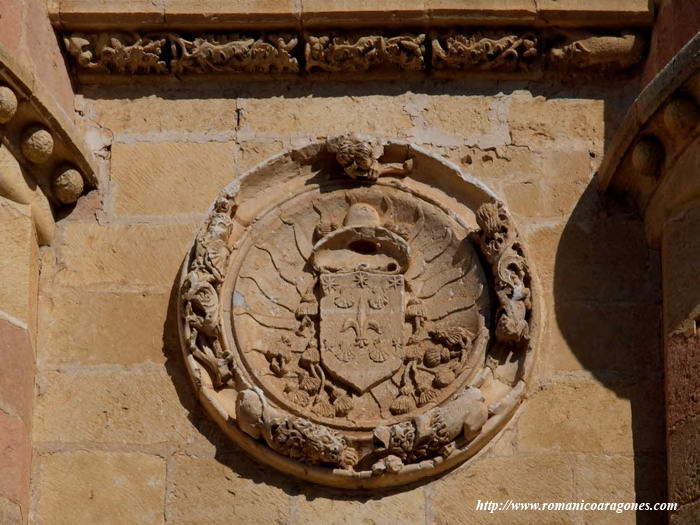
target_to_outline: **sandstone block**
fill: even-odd
[[[18,56],[21,42],[22,28],[22,3],[12,0],[0,0],[0,12],[4,13],[0,20],[0,42],[9,52]]]
[[[0,498],[6,498],[18,504],[26,516],[28,508],[28,497],[30,477],[31,451],[31,442],[28,425],[19,417],[9,416],[0,410],[0,436],[2,436],[2,452],[0,456]]]
[[[574,501],[574,480],[571,460],[564,456],[550,456],[546,455],[508,458],[485,457],[466,464],[435,483],[433,487],[432,508],[435,525],[450,525],[458,523],[483,524],[529,524],[533,523],[568,524],[576,520],[574,511],[506,511],[493,514],[483,510],[476,510],[477,502],[514,500],[512,501]]]
[[[34,351],[29,333],[26,329],[15,325],[5,320],[0,319],[0,354],[3,360],[3,369],[7,372],[0,374],[0,413],[27,418],[30,418],[34,391]]]
[[[35,402],[33,434],[35,442],[40,441],[146,444],[166,443],[180,445],[188,442],[196,431],[188,419],[188,413],[192,400],[191,387],[186,379],[178,375],[171,377],[163,370],[151,368],[128,368],[100,367],[91,369],[43,372],[37,377],[39,390]],[[183,398],[182,403],[178,395],[181,391]]]
[[[668,338],[665,345],[666,371],[665,369],[667,412],[667,426],[670,431],[683,422],[700,416],[700,334],[691,335],[677,334]]]
[[[579,452],[629,455],[642,452],[657,453],[663,450],[664,420],[664,406],[659,383],[649,381],[644,384],[636,384],[608,381],[608,385],[589,379],[579,378],[554,379],[542,386],[540,390],[532,393],[518,422],[518,454],[539,454],[551,452]]]
[[[645,303],[658,301],[659,287],[657,278],[658,260],[646,245],[642,222],[622,212],[622,214],[601,214],[597,216],[569,220],[566,224],[556,226],[546,223],[541,226],[529,225],[524,232],[537,274],[546,294],[553,294],[556,306],[564,301],[638,302]]]
[[[350,497],[343,495],[314,491],[295,497],[295,514],[301,523],[326,523],[330,525],[354,525],[358,523],[371,523],[375,525],[391,525],[399,523],[409,525],[425,523],[425,496],[423,487],[395,494],[387,494],[380,498]]]
[[[290,498],[279,486],[279,478],[273,479],[269,470],[259,466],[239,452],[238,454],[205,459],[180,455],[176,455],[169,471],[170,486],[167,496],[167,511],[170,520],[181,525],[198,525],[204,522],[213,525],[228,525],[232,523],[252,523],[281,525],[288,523]]]
[[[19,525],[23,523],[21,507],[17,504],[0,495],[0,522],[7,525]]]
[[[660,308],[653,304],[623,304],[567,301],[558,304],[549,324],[549,341],[542,346],[546,368],[554,370],[568,370],[611,371],[645,373],[654,373],[663,367],[663,362],[660,339]]]
[[[575,468],[575,487],[576,493],[574,501],[599,502],[618,502],[622,503],[640,501],[655,503],[665,501],[665,468],[662,460],[606,455],[581,455],[576,457]],[[608,510],[595,511],[589,510],[581,513],[587,523],[614,524],[658,523],[664,521],[664,512],[644,511],[644,520],[637,521],[637,512],[628,510],[619,512]]]
[[[94,292],[56,290],[55,295],[43,294],[40,305],[42,322],[41,338],[38,345],[39,361],[43,368],[71,364],[120,364],[127,365],[148,362],[163,363],[166,358],[167,349],[177,349],[177,332],[173,322],[168,321],[169,314],[174,315],[174,306],[169,306],[169,294]],[[75,319],[81,319],[77,326]]]
[[[185,213],[204,213],[224,186],[233,179],[234,143],[209,142],[203,144],[183,142],[114,144],[112,148],[112,179],[115,184],[115,215],[123,216],[171,215]]]
[[[700,520],[700,501],[696,501],[696,502],[680,507],[677,512],[673,513],[670,517],[670,525],[692,525],[697,524]]]
[[[421,115],[425,124],[415,132],[414,140],[420,143],[434,144],[438,145],[445,144],[461,145],[467,143],[486,147],[504,144],[509,141],[509,135],[504,123],[498,117],[497,112],[493,110],[494,100],[487,97],[469,96],[438,95],[431,97]]]
[[[3,263],[0,268],[0,309],[15,318],[33,327],[36,321],[36,302],[38,271],[36,258],[38,250],[36,235],[31,216],[31,209],[29,205],[21,205],[0,197],[0,244],[3,248]]]
[[[693,502],[700,499],[700,418],[695,418],[677,426],[668,436],[668,468],[669,490],[669,501],[677,502],[681,505]]]
[[[700,206],[688,209],[669,220],[665,223],[662,244],[662,258],[665,332],[668,334],[681,328],[682,323],[687,319],[694,319],[700,316],[700,291],[696,285],[697,277],[700,273],[700,242],[697,235],[697,230],[700,225]]]
[[[61,0],[60,7],[60,21],[64,26],[74,29],[85,27],[93,29],[103,26],[109,26],[114,27],[115,24],[134,27],[162,24],[164,20],[164,0]]]
[[[36,1],[25,1],[24,28],[26,47],[33,64],[32,70],[38,82],[41,83],[72,123],[74,114],[74,98],[72,85],[57,37],[49,20],[44,2]]]
[[[165,462],[163,458],[141,453],[129,453],[81,450],[39,455],[39,473],[36,490],[38,494],[37,513],[44,525],[105,524],[129,523],[135,525],[155,525],[164,524]]]
[[[426,8],[429,12],[430,19],[433,24],[447,24],[451,25],[485,23],[495,23],[499,25],[521,23],[526,24],[534,21],[536,13],[536,1],[530,0],[426,0]]]
[[[142,291],[169,292],[176,278],[187,248],[194,238],[196,226],[189,224],[161,225],[126,225],[102,226],[92,223],[71,223],[65,225],[63,259],[59,262],[63,265],[56,275],[55,285],[95,290],[100,289]]]
[[[588,23],[592,25],[612,25],[629,26],[635,24],[648,24],[653,21],[654,13],[654,4],[649,0],[621,0],[613,2],[606,0],[594,0],[583,2],[579,0],[537,0],[538,18],[550,24],[558,24],[565,25],[569,24],[582,25]]]
[[[207,25],[208,27],[221,25],[227,28],[243,28],[250,27],[255,29],[292,28],[297,27],[299,15],[296,2],[292,0],[247,0],[232,2],[225,0],[200,0],[194,3],[190,0],[165,0],[165,20],[168,25],[184,25],[188,27],[199,24]]]
[[[365,97],[303,97],[291,98],[275,97],[258,99],[254,98],[239,99],[239,108],[241,113],[241,139],[268,138],[287,140],[292,138],[332,136],[345,133],[349,130],[359,133],[397,137],[405,137],[412,124],[411,119],[403,106],[409,95],[388,96],[380,95],[372,95]]]
[[[301,14],[302,22],[305,27],[311,27],[328,25],[359,26],[375,25],[382,26],[397,24],[405,25],[410,23],[419,24],[427,22],[427,13],[425,12],[423,0],[386,0],[380,3],[370,1],[334,0],[302,0],[302,10]]]
[[[508,121],[511,132],[513,144],[529,147],[534,150],[579,150],[590,151],[602,157],[604,133],[604,105],[603,100],[568,99],[564,98],[550,99],[520,95],[510,98],[508,114]]]
[[[84,111],[101,126],[110,130],[119,138],[158,133],[199,134],[213,135],[219,133],[233,132],[236,125],[236,104],[234,99],[202,98],[188,97],[186,102],[176,98],[170,99],[151,95],[146,97],[78,99],[84,107]]]
[[[236,176],[240,175],[251,169],[256,165],[279,153],[283,153],[285,149],[283,145],[280,141],[261,142],[256,141],[238,142],[234,165]]]

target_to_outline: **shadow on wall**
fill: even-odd
[[[630,403],[634,460],[635,492],[637,502],[666,502],[665,411],[663,376],[663,353],[661,339],[661,314],[658,254],[647,247],[642,220],[632,207],[611,197],[597,193],[597,181],[595,177],[582,195],[561,234],[554,263],[553,289],[555,318],[551,331],[558,330],[580,366],[607,388]],[[665,513],[637,511],[636,522],[640,524],[657,524],[666,522]],[[559,369],[565,369],[570,365],[564,364]]]

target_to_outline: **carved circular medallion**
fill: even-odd
[[[367,488],[406,483],[438,473],[475,454],[508,420],[523,399],[525,380],[531,366],[538,322],[531,273],[523,246],[504,206],[484,187],[448,164],[411,145],[344,136],[273,158],[232,183],[217,200],[184,265],[180,290],[181,342],[189,371],[206,409],[238,444],[264,462],[305,479],[338,487]]]

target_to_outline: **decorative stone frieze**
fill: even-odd
[[[295,36],[287,34],[275,34],[260,36],[255,38],[233,33],[205,34],[191,37],[170,33],[141,35],[136,33],[115,32],[111,33],[74,33],[63,38],[67,52],[74,58],[79,69],[103,73],[136,74],[245,73],[291,73],[299,71],[297,60],[291,54],[299,41]]]
[[[641,62],[645,46],[644,40],[640,34],[631,32],[617,35],[599,35],[584,31],[568,30],[513,30],[499,30],[459,31],[432,35],[432,65],[437,70],[486,71],[515,73],[539,70],[565,72],[595,70],[596,74],[624,70]]]
[[[390,37],[361,33],[339,34],[330,33],[323,35],[307,35],[305,49],[306,71],[344,72],[361,73],[376,69],[407,71],[419,71],[425,69],[425,34],[404,34]]]
[[[167,74],[256,73],[262,74],[281,73],[294,74],[298,72],[360,74],[371,72],[389,72],[394,74],[423,71],[477,73],[487,72],[531,75],[544,72],[606,74],[627,70],[641,62],[645,46],[644,38],[637,32],[615,32],[600,34],[577,30],[524,29],[513,30],[491,29],[474,31],[434,31],[426,43],[426,34],[402,33],[386,34],[372,30],[339,31],[298,34],[294,33],[260,34],[253,36],[230,33],[183,35],[172,32],[146,34],[114,32],[68,34],[63,38],[66,49],[80,73],[101,73],[157,75]],[[429,46],[432,60],[427,60]]]
[[[505,207],[485,188],[450,164],[410,145],[346,134],[275,158],[234,181],[217,199],[183,266],[178,303],[183,354],[201,401],[230,437],[256,458],[286,472],[318,483],[347,488],[366,488],[404,484],[445,470],[473,455],[504,425],[522,401],[538,337],[537,295],[526,250]],[[270,189],[265,199],[258,198],[261,185]]]

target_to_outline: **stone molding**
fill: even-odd
[[[2,171],[0,175],[0,194],[22,204],[31,204],[41,244],[49,244],[53,229],[53,221],[51,210],[74,203],[88,189],[96,186],[95,170],[91,154],[82,141],[80,133],[55,105],[44,87],[0,46],[0,133],[1,147],[11,154],[2,153]],[[25,174],[32,179],[26,181]]]
[[[507,423],[524,400],[540,335],[540,294],[526,249],[507,210],[489,189],[448,162],[411,144],[346,134],[274,157],[230,183],[217,198],[182,267],[178,300],[178,324],[183,355],[197,394],[211,416],[238,445],[261,461],[287,473],[315,482],[340,488],[367,489],[401,485],[441,473],[473,456]],[[277,188],[263,201],[259,200],[260,185]]]
[[[373,31],[340,31],[292,33],[233,33],[121,32],[67,33],[63,39],[65,48],[79,75],[95,79],[121,75],[185,76],[207,74],[277,74],[326,73],[330,74],[403,73],[417,72],[439,76],[455,74],[484,74],[535,78],[555,76],[574,77],[607,75],[626,72],[643,61],[646,46],[645,39],[640,32],[631,30],[599,32],[571,29],[465,29],[461,30],[433,30],[429,33]]]
[[[675,207],[700,196],[700,182],[697,177],[680,180],[672,176],[676,162],[700,134],[700,33],[684,46],[681,50],[640,94],[628,111],[604,157],[598,172],[600,190],[623,194],[630,197],[645,218],[648,238],[652,246],[658,247],[666,215]]]
[[[94,0],[48,0],[49,12],[54,26],[61,30],[129,29],[134,30],[139,28],[164,29],[200,28],[210,30],[281,29],[302,31],[306,29],[319,27],[350,28],[379,26],[383,27],[426,28],[445,26],[473,26],[488,27],[514,25],[528,26],[609,27],[650,26],[654,17],[654,0],[648,0],[556,0],[509,0],[496,2],[491,0],[386,0],[381,2],[329,0],[253,0],[242,2],[223,2],[219,0],[156,0],[148,2],[136,2],[125,0],[98,1]]]

